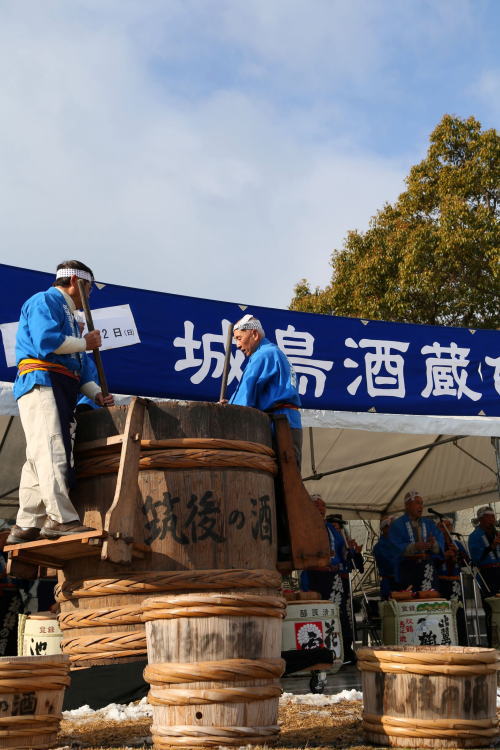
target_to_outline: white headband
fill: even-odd
[[[405,494],[404,501],[405,504],[411,501],[417,497],[423,498],[420,492],[415,490],[413,490]]]
[[[490,514],[495,515],[495,513],[493,509],[489,506],[484,506],[480,508],[479,508],[476,515],[478,520],[479,520],[485,515]]]
[[[264,336],[264,330],[259,320],[255,318],[250,314],[247,314],[237,322],[234,326],[234,330],[256,330]]]
[[[63,278],[69,278],[72,276],[77,276],[77,277],[87,281],[92,284],[94,280],[91,274],[84,270],[68,268],[65,268],[57,270],[56,275],[56,279]]]

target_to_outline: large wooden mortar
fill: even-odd
[[[366,738],[370,743],[411,748],[475,748],[491,745],[498,735],[498,722],[496,714],[496,703],[498,656],[495,649],[472,648],[453,646],[402,646],[395,650],[390,647],[362,648],[357,651],[358,667],[362,672],[363,698],[364,702],[363,725]]]
[[[142,435],[144,446],[141,457],[135,513],[134,540],[148,544],[149,552],[128,567],[91,557],[68,561],[60,575],[57,596],[61,609],[60,623],[64,633],[63,648],[76,667],[143,659],[146,655],[145,627],[141,622],[142,601],[145,597],[164,592],[250,590],[263,594],[275,593],[281,579],[276,570],[276,526],[274,492],[275,461],[271,449],[271,436],[268,418],[258,410],[207,403],[168,402],[160,403],[148,402]],[[101,529],[115,492],[119,454],[81,455],[77,463],[79,481],[72,498],[85,524]],[[127,412],[124,406],[82,414],[79,419],[77,442],[82,443],[123,433]],[[179,446],[153,451],[145,442],[178,439]]]
[[[152,686],[147,700],[153,705],[153,720],[152,733],[155,750],[162,750],[171,746],[209,747],[271,743],[278,739],[277,711],[281,691],[279,680],[286,664],[280,657],[282,622],[285,612],[285,600],[281,598],[243,594],[212,594],[208,593],[151,598],[143,602],[148,646],[148,665],[143,676]]]
[[[60,725],[65,688],[70,684],[68,656],[60,654],[47,656],[0,657],[0,746],[1,750],[18,749],[53,748],[56,744],[56,740]]]

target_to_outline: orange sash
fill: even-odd
[[[30,372],[39,370],[59,373],[77,380],[80,380],[80,376],[75,372],[58,363],[54,363],[34,358],[28,358],[20,361],[18,365],[18,370],[20,377]]]

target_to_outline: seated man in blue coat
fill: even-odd
[[[422,516],[423,510],[423,499],[420,493],[415,490],[407,493],[404,499],[406,513],[391,523],[388,538],[396,549],[395,567],[397,579],[401,589],[411,588],[415,592],[434,589],[438,590],[438,582],[437,578],[439,565],[444,560],[444,541],[442,533],[431,519]]]
[[[284,414],[289,420],[299,469],[301,464],[302,438],[302,426],[300,412],[301,403],[296,384],[296,375],[285,354],[274,344],[267,339],[260,321],[248,313],[234,325],[234,338],[238,347],[248,359],[248,361],[239,384],[229,400],[230,404],[253,407],[271,414]]]
[[[496,518],[494,510],[489,506],[482,506],[477,513],[477,525],[475,529],[470,535],[468,541],[469,551],[472,562],[479,571],[479,582],[483,607],[485,612],[488,646],[492,646],[492,613],[491,608],[486,599],[500,593],[500,531],[496,525]]]

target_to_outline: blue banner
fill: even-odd
[[[228,326],[249,311],[260,319],[268,337],[284,351],[295,369],[303,407],[309,409],[432,415],[471,415],[500,416],[500,331],[402,324],[319,315],[200,299],[109,284],[93,291],[90,302],[93,309],[129,306],[136,326],[115,324],[111,313],[109,330],[103,330],[103,336],[124,343],[138,334],[140,343],[104,351],[102,356],[111,392],[191,400],[216,401],[219,396]],[[0,264],[0,325],[18,321],[21,306],[29,296],[52,285],[54,275]],[[232,393],[244,367],[244,355],[233,347],[227,394]],[[8,366],[3,347],[0,351],[0,380],[14,381],[16,366]]]

